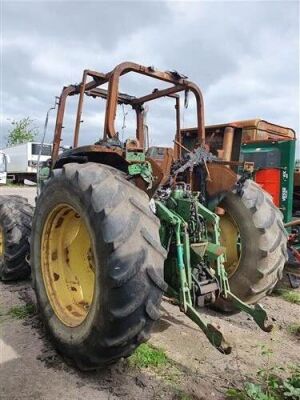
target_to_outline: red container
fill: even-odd
[[[256,172],[255,177],[255,181],[266,191],[272,196],[274,204],[278,207],[280,206],[281,179],[281,173],[280,169],[276,168],[271,168],[267,169],[263,169]]]

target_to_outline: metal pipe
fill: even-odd
[[[120,64],[110,73],[106,76],[110,76],[108,90],[108,97],[106,107],[104,130],[104,138],[109,137],[115,137],[116,133],[114,125],[118,95],[119,77],[129,72],[133,72],[162,80],[173,84],[179,89],[181,84],[185,90],[189,90],[193,92],[196,99],[197,121],[197,126],[198,136],[200,144],[205,144],[205,135],[204,112],[204,106],[202,94],[198,86],[194,83],[181,78],[175,79],[173,73],[156,71],[150,67],[146,67],[134,63],[127,62]],[[163,94],[166,95],[173,93],[168,91],[167,91]],[[174,93],[180,90],[175,89]],[[147,101],[151,98],[147,97]],[[143,98],[139,98],[140,102]]]
[[[179,142],[180,146],[176,145],[175,148],[175,159],[181,159],[182,153],[180,145],[181,145],[181,141],[180,124],[180,97],[178,96],[176,96],[176,102],[175,106],[176,114],[176,141]]]
[[[168,96],[170,95],[178,92],[184,90],[184,86],[182,85],[174,85],[172,87],[160,90],[156,90],[152,93],[148,95],[132,100],[131,103],[132,105],[139,104],[143,104],[144,102],[148,102],[154,100],[155,100],[161,97]]]
[[[287,227],[296,226],[300,225],[300,219],[296,219],[291,221],[290,221],[283,226]]]
[[[80,85],[80,89],[78,105],[77,112],[75,127],[73,142],[73,148],[76,148],[78,145],[79,132],[82,114],[83,103],[84,99],[84,95],[85,91],[87,74],[87,70],[84,70],[82,81]]]
[[[59,98],[55,97],[55,104],[51,107],[48,109],[45,120],[44,125],[42,140],[41,139],[38,157],[37,162],[37,196],[39,196],[40,192],[40,159],[42,154],[42,150],[46,136],[47,130],[48,125],[49,115],[52,110],[55,110],[58,103],[58,99]]]
[[[140,146],[141,146],[144,148],[145,143],[144,142],[144,124],[143,113],[143,109],[141,106],[137,106],[135,110],[136,111],[137,125],[136,132],[136,136]]]
[[[92,82],[86,82],[85,85],[74,85],[64,88],[60,98],[56,122],[52,155],[52,168],[57,160],[61,139],[66,100],[68,96],[81,93],[78,110],[74,142],[77,146],[83,97],[83,93],[91,92],[88,94],[93,95],[93,90],[108,82],[108,90],[106,95],[107,99],[103,138],[111,137],[115,137],[116,133],[114,125],[116,114],[117,104],[121,102],[136,105],[136,101],[149,101],[162,96],[168,96],[181,90],[190,90],[194,95],[196,99],[197,125],[197,133],[199,144],[205,144],[204,104],[202,94],[199,87],[195,84],[185,79],[186,78],[178,74],[170,72],[163,72],[155,70],[153,67],[147,67],[133,63],[126,62],[118,65],[113,71],[106,74],[99,73],[95,71],[85,70],[86,75],[93,77]],[[175,87],[159,91],[143,97],[137,100],[128,96],[124,98],[118,93],[119,85],[119,78],[128,72],[133,72],[151,77],[167,82],[172,83]],[[96,96],[104,93],[95,91]]]
[[[64,115],[67,96],[77,93],[77,87],[73,85],[69,86],[64,88],[59,99],[58,106],[55,129],[53,145],[51,159],[52,157],[52,167],[53,167],[56,161],[58,156],[61,139],[61,137],[63,125],[62,126]]]
[[[224,131],[223,146],[223,152],[224,150],[223,156],[223,160],[228,161],[232,160],[231,159],[233,142],[234,134],[234,129],[235,128],[227,126]]]

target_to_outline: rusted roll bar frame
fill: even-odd
[[[205,143],[204,107],[202,94],[198,86],[194,83],[187,80],[176,73],[158,71],[151,67],[147,67],[137,64],[129,62],[125,62],[120,64],[107,74],[103,74],[95,71],[87,70],[84,71],[82,81],[79,85],[71,85],[64,88],[60,97],[55,129],[55,133],[52,156],[53,162],[57,159],[61,140],[66,101],[68,96],[79,95],[79,97],[76,120],[73,143],[74,148],[78,147],[79,132],[83,106],[84,94],[95,97],[101,97],[107,99],[106,108],[104,130],[103,138],[114,138],[117,134],[115,130],[115,123],[117,104],[129,104],[136,110],[137,120],[137,125],[136,136],[141,146],[144,146],[143,118],[142,113],[144,103],[166,96],[176,98],[176,112],[177,132],[180,127],[180,116],[179,97],[175,94],[184,91],[192,91],[196,100],[197,124],[197,130],[199,143]],[[170,88],[160,90],[156,89],[151,93],[139,98],[119,93],[119,83],[120,77],[130,72],[134,72],[173,84]],[[108,90],[98,88],[103,84],[108,83]],[[92,78],[91,82],[87,82],[88,77]]]

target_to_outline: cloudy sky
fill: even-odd
[[[133,61],[163,70],[176,70],[186,75],[201,87],[205,101],[205,118],[207,124],[259,117],[294,129],[299,132],[299,1],[145,1],[11,1],[1,0],[1,101],[0,116],[1,120],[0,145],[4,145],[11,121],[28,116],[33,119],[41,135],[45,114],[64,85],[79,82],[84,68],[107,72],[122,61]],[[171,144],[174,133],[174,108],[169,99],[156,105],[150,103],[148,121],[152,144]],[[96,103],[87,101],[81,132],[81,143],[90,143],[100,137],[103,124],[104,102],[98,99]],[[118,115],[118,128],[124,136],[134,136],[132,114],[128,108],[120,109]],[[152,87],[147,79],[136,81],[131,75],[120,88],[125,91],[129,90],[134,94],[146,94]],[[65,123],[64,144],[71,144],[74,104],[71,101]],[[190,105],[181,119],[184,126],[193,125],[193,103],[191,98]],[[54,120],[54,112],[49,123],[47,140],[51,142]],[[127,120],[123,125],[124,114]]]

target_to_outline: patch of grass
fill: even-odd
[[[17,319],[24,319],[29,316],[30,316],[36,312],[34,304],[27,304],[25,305],[19,306],[15,306],[11,308],[10,309],[7,313],[7,315]]]
[[[166,383],[174,395],[172,400],[193,400],[195,397],[191,395],[181,388],[182,377],[184,377],[184,372],[177,363],[166,355],[163,349],[155,347],[149,343],[143,343],[135,351],[127,360],[129,366],[134,368],[145,369],[145,368],[149,370],[150,374],[153,374]]]
[[[226,395],[226,399],[235,400],[300,400],[300,371],[299,367],[291,367],[289,376],[283,379],[276,374],[272,373],[273,368],[270,370],[261,370],[258,375],[260,379],[256,382],[246,382],[243,388],[228,388]]]
[[[154,347],[147,343],[144,343],[139,346],[133,354],[128,358],[129,365],[140,368],[145,368],[154,367],[156,368],[165,366],[172,363],[168,358],[163,350]]]
[[[297,336],[300,336],[300,323],[293,323],[289,325],[288,326],[287,328],[290,333]]]
[[[173,389],[176,388],[178,389],[178,393],[185,393],[176,387],[182,375],[182,371],[181,371],[173,360],[169,359],[163,350],[155,347],[148,343],[144,343],[139,346],[136,350],[127,360],[130,367],[139,368],[146,368],[157,375],[163,380],[169,384],[172,384]],[[184,398],[183,396],[182,400],[189,400],[189,398]]]
[[[300,292],[290,290],[282,289],[278,289],[273,292],[273,293],[281,297],[285,300],[291,303],[300,305]]]

